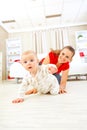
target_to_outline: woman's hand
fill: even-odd
[[[18,98],[14,100],[13,99],[12,103],[20,103],[24,101],[24,99],[22,98]]]
[[[63,94],[68,92],[64,89],[66,88],[60,87],[59,90],[58,94]]]
[[[69,71],[69,68],[68,70],[62,71],[62,73],[60,85],[59,90],[59,94],[62,94],[67,93],[66,88],[66,84]]]

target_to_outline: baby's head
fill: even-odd
[[[35,69],[36,69],[37,66],[39,62],[37,55],[34,51],[30,50],[23,52],[21,56],[21,62],[25,69],[29,71],[31,71]]]

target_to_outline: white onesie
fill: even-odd
[[[39,65],[38,68],[37,75],[36,73],[35,77],[32,77],[29,72],[24,78],[21,85],[19,90],[19,94],[18,97],[23,98],[25,94],[25,91],[28,89],[26,88],[33,86],[31,87],[36,88],[39,93],[45,94],[49,92],[50,94],[54,95],[58,94],[59,89],[59,85],[56,77],[52,74],[51,75],[48,69],[49,65],[50,64],[46,65]]]

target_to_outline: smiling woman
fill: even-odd
[[[73,55],[74,57],[75,52],[74,48],[70,46],[66,46],[61,50],[51,50],[47,56],[48,57],[46,57],[42,60],[42,64],[55,64],[57,67],[58,71],[54,74],[58,80],[58,81],[60,85],[59,93],[61,94],[62,93],[66,93],[66,84],[68,76],[70,65],[69,67],[69,63],[72,61]],[[60,73],[62,73],[62,76],[60,76]]]

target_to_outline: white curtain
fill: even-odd
[[[69,45],[69,39],[68,32],[68,28],[59,28],[57,29],[52,29],[44,30],[36,31],[32,32],[32,47],[35,52],[40,53],[45,53],[49,51],[51,49],[49,48],[56,49],[62,49],[64,46]]]

